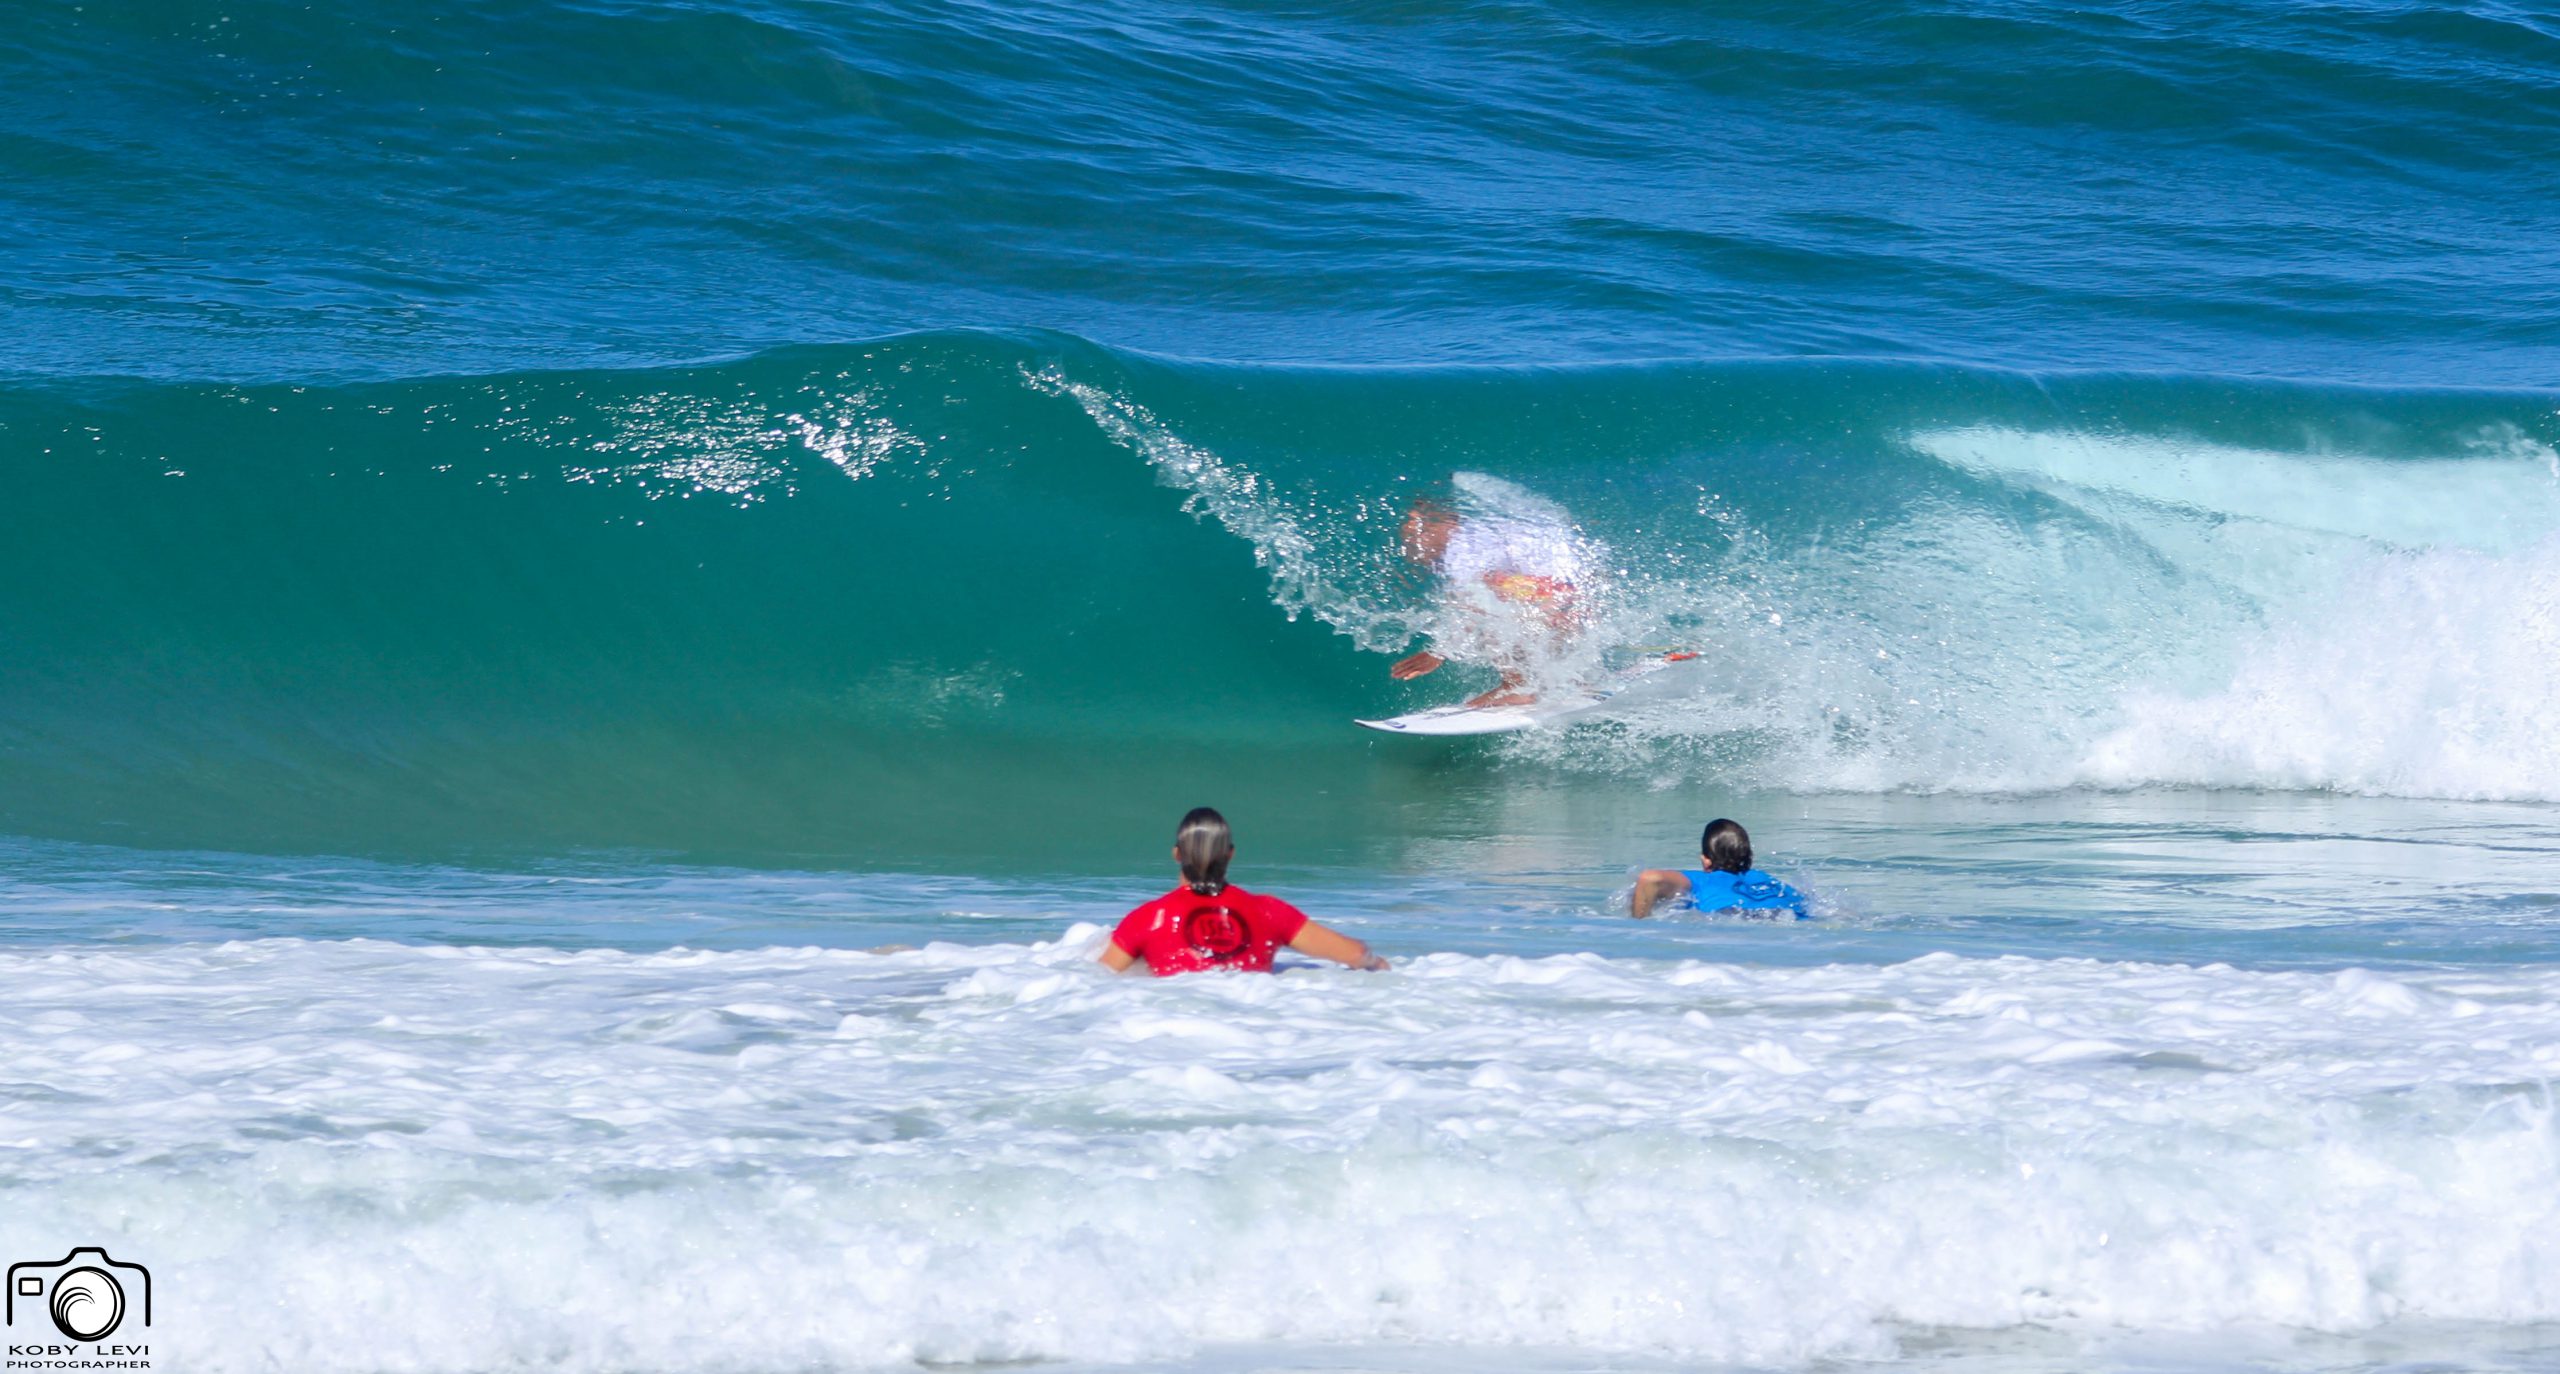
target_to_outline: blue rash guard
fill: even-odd
[[[1794,919],[1806,919],[1805,900],[1797,890],[1756,868],[1743,873],[1684,870],[1695,908],[1701,911],[1740,910],[1790,913]]]

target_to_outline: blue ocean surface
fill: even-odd
[[[154,1362],[185,1370],[1577,1371],[2560,1371],[2560,234],[2560,11],[2508,4],[1948,3],[835,4],[812,0],[475,0],[426,6],[32,2],[0,36],[0,1261],[99,1247],[151,1271]],[[1114,979],[1093,962],[1113,921],[1170,885],[1173,823],[1206,802],[1237,826],[1236,879],[1374,944],[1394,971]],[[1484,621],[1401,547],[1417,499],[1566,532],[1589,581],[1574,632],[1483,653]],[[1485,690],[1505,663],[1568,686],[1683,653],[1572,729],[1432,742],[1352,726]],[[1739,818],[1814,919],[1622,913],[1639,869],[1690,866],[1711,817]],[[1456,661],[1409,683],[1387,665],[1428,644]],[[10,1342],[63,1338],[31,1302]]]

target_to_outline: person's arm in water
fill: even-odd
[[[1411,655],[1393,664],[1390,670],[1392,678],[1399,681],[1408,680],[1429,674],[1444,665],[1445,659],[1433,652],[1425,650]]]
[[[1291,949],[1363,971],[1387,971],[1389,963],[1373,953],[1365,943],[1309,920],[1289,943]]]
[[[1138,956],[1120,947],[1116,940],[1107,938],[1098,959],[1109,971],[1116,973],[1126,972],[1139,962]]]
[[[1656,904],[1668,898],[1685,894],[1690,886],[1686,874],[1679,870],[1652,869],[1641,871],[1630,894],[1630,915],[1637,919],[1647,918]]]

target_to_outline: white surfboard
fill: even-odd
[[[1652,655],[1626,669],[1601,687],[1553,693],[1527,705],[1476,707],[1453,705],[1381,719],[1356,719],[1357,725],[1388,733],[1445,737],[1506,733],[1535,728],[1555,728],[1602,711],[1637,682],[1662,668],[1697,657],[1692,653]]]

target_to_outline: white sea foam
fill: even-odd
[[[2299,451],[2243,448],[2183,438],[1973,425],[1914,432],[1903,443],[1938,465],[2033,498],[2012,506],[1968,484],[1804,547],[1782,545],[1704,494],[1697,527],[1589,532],[1620,547],[1608,595],[1592,601],[1595,622],[1540,675],[1590,678],[1608,646],[1669,643],[1699,650],[1703,658],[1613,711],[1609,729],[1511,740],[1511,754],[1569,768],[1699,777],[1795,790],[2008,792],[2163,784],[2318,789],[2461,799],[2560,799],[2560,704],[2547,665],[2560,659],[2560,454],[2511,428],[2488,428],[2438,455],[2371,456],[2309,442]],[[1256,550],[1284,610],[1315,614],[1372,650],[1392,651],[1435,626],[1430,604],[1394,577],[1376,493],[1295,491],[1185,439],[1128,397],[1046,372],[1026,380],[1076,401],[1100,427]]]
[[[1915,446],[1959,467],[2028,482],[2133,532],[2162,553],[2189,583],[2232,588],[2245,615],[2196,617],[2194,653],[2161,656],[2166,672],[2124,684],[2071,768],[2051,782],[2313,788],[2430,797],[2539,800],[2560,797],[2560,692],[2548,669],[2560,652],[2560,461],[2549,448],[2512,433],[2485,433],[2459,452],[2424,461],[2263,452],[2184,442],[1972,429],[1916,436]],[[2175,585],[2126,593],[2189,601]]]
[[[2456,452],[2426,460],[2382,459],[2331,450],[2283,452],[2160,437],[1969,426],[1914,434],[1912,446],[1952,466],[2008,481],[2024,481],[2074,504],[2086,504],[2116,519],[2135,504],[2219,520],[2235,519],[2410,548],[2451,547],[2503,553],[2529,546],[2560,526],[2560,454],[2508,428],[2481,433]]]
[[[2077,511],[2069,520],[1970,500],[1917,504],[1846,556],[1738,543],[1704,585],[1666,579],[1633,614],[1668,623],[1701,603],[1710,657],[1685,697],[1651,702],[1622,723],[1650,767],[1666,758],[1767,785],[1802,789],[2031,791],[2073,786],[2205,785],[2496,800],[2560,799],[2560,693],[2548,666],[2560,660],[2560,463],[2549,449],[2515,435],[2488,435],[2436,461],[2262,452],[2186,442],[1971,428],[1913,436],[1921,453]],[[1569,740],[1530,741],[1521,752],[1608,766],[1624,752],[1615,738],[1594,748]]]
[[[2226,686],[2194,695],[2139,688],[2126,696],[2123,723],[2093,743],[2078,778],[2102,784],[2189,783],[2232,786],[2311,787],[2393,795],[2512,800],[2560,800],[2560,572],[2560,539],[2503,558],[2454,549],[2377,555],[2358,568],[2331,598],[2294,608],[2250,642]]]
[[[1113,980],[1087,963],[1094,928],[1049,943],[872,955],[804,949],[644,954],[291,941],[0,954],[0,1247],[34,1256],[94,1242],[153,1268],[160,1300],[153,1340],[173,1368],[770,1370],[1023,1357],[1119,1362],[1238,1341],[1557,1346],[1780,1364],[1891,1353],[1916,1328],[2206,1330],[2271,1323],[2336,1333],[2429,1319],[2560,1320],[2560,1145],[2549,1097],[2560,970],[2292,973],[2022,958],[1786,969],[1604,959],[1422,956],[1393,974]]]

